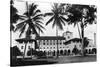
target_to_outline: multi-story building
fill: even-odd
[[[67,32],[64,32],[62,36],[44,36],[36,37],[34,41],[34,38],[33,41],[29,42],[28,40],[27,42],[26,53],[25,54],[27,57],[27,51],[31,48],[41,51],[45,52],[47,56],[56,56],[56,53],[58,53],[58,55],[64,55],[73,54],[73,50],[76,46],[81,53],[81,49],[82,47],[81,42],[79,38],[73,38],[73,33],[69,31],[65,31]],[[93,41],[91,40],[89,40],[89,44],[87,48],[86,47],[87,53],[89,49],[89,51],[92,50],[91,51],[96,47],[94,46],[96,45],[92,46],[91,45],[93,45]],[[24,53],[25,46],[25,42],[23,41],[22,43],[18,43],[21,45],[18,45],[18,46],[22,53],[23,51]],[[37,45],[40,47],[37,49],[35,48],[36,44],[37,41]],[[91,47],[91,48],[90,50],[90,45]],[[35,41],[36,39],[36,43]],[[58,44],[58,48],[57,46]]]

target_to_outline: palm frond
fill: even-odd
[[[49,16],[53,16],[55,14],[51,13],[46,13],[45,12],[44,17]]]
[[[57,20],[55,18],[52,26],[53,29],[56,24]]]
[[[31,15],[34,16],[42,11],[38,10],[40,9],[37,10]]]
[[[19,36],[20,37],[21,37],[25,30],[26,24],[20,29],[21,32]]]
[[[42,29],[41,30],[40,26],[36,25],[35,27],[42,33],[44,33]]]
[[[16,31],[23,27],[25,22],[23,22],[18,24],[16,26],[15,32]]]
[[[67,22],[68,22],[68,19],[67,19],[62,16],[60,16],[61,19]]]
[[[34,24],[30,24],[30,28],[32,29],[32,34],[36,34],[38,36],[39,35],[38,32],[37,32]]]
[[[43,20],[42,16],[43,18],[43,14],[39,14],[37,15],[32,18],[34,21]]]
[[[47,23],[45,24],[47,25],[51,22],[53,21],[54,17],[55,16],[51,17]]]
[[[42,17],[38,17],[38,16],[31,19],[34,21],[43,20],[43,18]]]
[[[59,17],[59,19],[62,23],[65,27],[65,23],[62,19],[62,18]]]
[[[37,23],[34,25],[37,26],[43,29],[45,29],[41,24]]]
[[[60,30],[63,30],[63,25],[62,27],[61,21],[62,20],[58,19],[56,24]]]
[[[37,23],[44,24],[42,21],[36,20],[38,21],[34,21]]]

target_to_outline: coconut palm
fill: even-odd
[[[69,9],[66,10],[72,15],[68,15],[68,19],[67,19],[69,22],[68,24],[74,24],[75,27],[76,25],[78,26],[78,24],[80,24],[79,26],[80,26],[81,29],[79,30],[79,33],[82,33],[80,34],[80,38],[82,38],[82,46],[84,42],[84,29],[88,24],[92,24],[95,23],[96,15],[95,15],[96,9],[94,5],[93,6],[89,6],[89,5],[71,5]],[[82,47],[82,52],[84,51],[83,47]],[[80,31],[81,30],[81,32]],[[79,29],[79,28],[78,28]],[[82,53],[83,54],[83,53]]]
[[[52,22],[53,22],[52,28],[54,28],[55,25],[56,27],[56,36],[58,36],[58,29],[61,30],[63,30],[63,25],[65,25],[65,21],[67,20],[64,16],[64,15],[68,14],[63,12],[63,6],[66,4],[60,4],[54,3],[53,7],[52,5],[52,10],[51,11],[53,12],[45,13],[44,17],[45,16],[50,16],[51,18],[47,21],[46,25],[47,25]],[[58,43],[57,45],[57,52],[58,50]],[[58,53],[57,56],[58,58]]]
[[[26,38],[30,39],[31,38],[31,34],[33,34],[37,36],[39,36],[38,31],[42,32],[43,34],[43,31],[44,27],[40,24],[43,24],[41,20],[43,20],[43,15],[42,15],[40,10],[38,8],[37,10],[37,5],[36,5],[33,3],[29,5],[28,6],[28,2],[26,2],[27,9],[23,16],[20,16],[25,19],[23,22],[17,24],[16,27],[15,31],[20,30],[20,35],[19,36],[20,38],[25,31],[25,29],[27,29],[26,34]],[[26,42],[25,46],[24,55],[25,53],[27,44]],[[27,26],[28,26],[28,27],[27,28]]]
[[[21,36],[25,31],[27,24],[28,26],[26,33],[26,37],[27,36],[32,34],[30,33],[35,34],[38,36],[39,36],[38,31],[42,32],[43,34],[43,30],[41,30],[45,28],[40,24],[42,24],[44,23],[40,20],[43,20],[43,15],[39,12],[42,12],[38,9],[37,8],[37,4],[36,6],[33,2],[32,4],[28,6],[28,3],[26,3],[27,7],[27,11],[23,14],[25,15],[20,16],[23,17],[25,20],[22,22],[17,24],[16,27],[15,31],[20,30],[21,33],[20,33],[19,37],[21,37]]]
[[[60,4],[54,3],[53,7],[52,8],[54,9],[50,10],[53,12],[45,13],[44,17],[45,16],[50,16],[51,18],[47,21],[46,25],[47,25],[52,22],[53,22],[52,28],[54,28],[55,25],[56,27],[56,36],[58,36],[58,29],[61,30],[63,30],[63,25],[65,25],[66,18],[63,16],[67,14],[65,13],[63,13],[62,8],[64,5],[65,4]]]

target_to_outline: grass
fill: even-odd
[[[75,57],[70,56],[72,57],[68,56],[70,57],[67,56],[56,58],[40,59],[15,59],[17,60],[13,59],[13,61],[12,59],[11,66],[25,66],[34,65],[38,65],[51,64],[55,64],[66,63],[70,63],[83,62],[92,62],[96,61],[96,55],[91,55],[89,56],[73,56]]]

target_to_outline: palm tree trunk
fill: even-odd
[[[84,28],[82,28],[82,54],[84,57]]]
[[[39,43],[38,48],[39,47],[38,49],[39,49],[40,52],[40,44],[40,40],[38,41]],[[40,29],[39,31],[39,37],[40,35]]]
[[[31,45],[31,59],[32,57],[32,43]]]
[[[56,24],[56,36],[58,36],[58,26]]]
[[[83,17],[81,25],[81,29],[82,41],[82,56],[84,56],[84,19]]]
[[[25,43],[25,46],[23,58],[25,58],[25,55],[27,43]]]
[[[58,39],[57,41],[57,57],[56,58],[60,57],[58,55],[58,49],[59,51],[58,46]],[[58,38],[58,26],[56,26],[56,35]]]
[[[81,35],[78,23],[77,24],[78,29],[80,40],[82,38]]]

